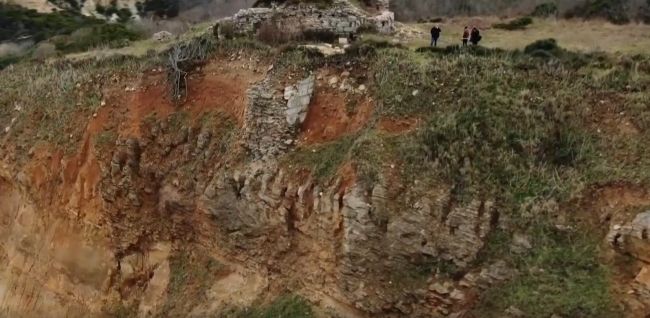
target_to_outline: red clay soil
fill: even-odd
[[[301,133],[298,139],[304,144],[317,144],[336,140],[345,134],[356,132],[363,127],[372,114],[374,108],[374,104],[367,100],[362,100],[356,108],[357,111],[352,115],[348,115],[346,111],[346,103],[345,96],[341,94],[333,93],[327,90],[316,90],[314,94],[313,100],[301,129]]]
[[[347,189],[353,185],[356,180],[356,170],[350,162],[347,162],[340,166],[336,174],[338,177],[342,178],[340,187],[339,188],[339,195],[343,195]]]
[[[246,90],[249,86],[247,83],[210,74],[206,74],[203,78],[192,80],[190,84],[189,97],[187,102],[184,106],[190,108],[193,114],[197,114],[217,108],[229,114],[235,118],[239,125],[243,127],[245,120],[245,113],[247,100],[246,95]]]
[[[208,64],[201,71],[189,76],[188,85],[187,100],[183,105],[175,106],[170,102],[168,84],[165,83],[165,74],[146,75],[143,79],[126,84],[122,83],[117,87],[108,88],[104,92],[108,99],[107,106],[118,109],[123,113],[125,118],[118,129],[122,135],[139,135],[139,126],[143,117],[154,113],[163,119],[169,114],[180,110],[189,111],[193,119],[205,111],[220,110],[232,116],[242,127],[245,123],[246,91],[251,83],[262,79],[264,74],[241,68],[224,70],[219,61],[213,61]],[[133,87],[135,91],[125,91],[125,87]]]
[[[411,130],[418,125],[420,121],[419,118],[404,118],[400,119],[388,118],[381,118],[378,124],[379,129],[387,132],[397,134],[406,132]]]
[[[636,213],[634,209],[650,206],[650,192],[646,189],[638,185],[619,183],[614,183],[590,189],[581,201],[580,208],[575,209],[575,217],[587,224],[594,225],[601,229],[603,223],[620,224],[632,220]]]

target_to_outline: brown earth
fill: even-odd
[[[93,142],[96,135],[109,129],[122,138],[142,135],[141,124],[144,118],[152,114],[163,118],[181,109],[189,111],[193,120],[201,113],[218,111],[234,119],[239,126],[245,125],[246,90],[250,84],[263,78],[264,74],[232,65],[232,69],[224,68],[225,63],[215,61],[191,77],[187,102],[178,108],[169,102],[163,75],[155,69],[140,79],[122,79],[106,86],[102,90],[106,103],[90,120],[76,115],[80,123],[88,122],[82,137],[81,147],[78,152],[68,156],[60,149],[41,146],[31,151],[31,157],[18,176],[23,184],[13,184],[9,166],[0,167],[0,206],[4,207],[0,224],[2,228],[0,242],[4,256],[0,261],[0,284],[1,306],[13,317],[86,317],[92,313],[98,313],[106,305],[102,300],[114,299],[109,292],[114,289],[126,299],[141,292],[144,296],[141,306],[145,309],[163,301],[170,275],[168,258],[171,246],[163,241],[162,256],[155,256],[156,246],[145,240],[137,240],[127,251],[110,240],[116,229],[106,222],[111,220],[104,213],[106,208],[99,192],[103,170],[115,149],[95,149]],[[232,303],[252,303],[265,285],[263,279],[246,271],[243,267],[231,264],[233,269],[216,282],[211,294],[216,306],[221,302]],[[127,278],[120,268],[125,269],[124,256],[135,251],[148,264],[136,266]],[[149,284],[136,283],[144,277]]]
[[[346,109],[347,102],[345,94],[337,92],[331,89],[324,89],[322,90],[315,90],[312,103],[308,111],[306,118],[301,127],[301,132],[299,136],[301,143],[308,145],[333,141],[338,139],[345,134],[354,133],[361,129],[372,115],[374,107],[373,102],[363,98],[360,102],[353,101],[354,107],[354,113],[350,115]]]
[[[398,134],[410,131],[419,125],[420,121],[419,118],[402,118],[398,119],[392,118],[383,118],[379,121],[378,126],[379,128],[384,131],[395,134]]]

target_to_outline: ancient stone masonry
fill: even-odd
[[[247,90],[248,103],[246,113],[247,126],[245,138],[247,147],[252,154],[254,160],[261,160],[268,166],[273,166],[274,160],[280,155],[285,153],[295,143],[294,138],[300,123],[304,121],[314,89],[314,77],[312,76],[300,81],[294,86],[285,87],[284,97],[288,104],[282,103],[282,97],[278,96],[275,89],[271,87],[272,75],[267,75],[266,79]]]
[[[346,34],[353,31],[365,24],[374,26],[381,33],[394,33],[394,12],[387,11],[388,3],[383,1],[377,6],[382,10],[379,15],[374,16],[356,7],[346,0],[334,0],[329,7],[322,9],[310,4],[290,5],[285,5],[274,8],[253,8],[240,11],[232,17],[221,20],[219,23],[232,22],[237,32],[242,33],[252,32],[264,22],[274,17],[277,18],[278,25],[290,31],[311,30],[325,30],[340,34]]]
[[[301,124],[305,120],[313,92],[314,88],[314,83],[315,77],[312,75],[306,79],[299,81],[298,85],[285,87],[284,97],[287,101],[286,119],[288,124],[291,125]]]

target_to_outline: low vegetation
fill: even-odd
[[[626,24],[632,22],[639,22],[650,23],[650,2],[644,1],[635,1],[638,6],[632,1],[606,0],[587,0],[565,12],[563,17],[570,18],[578,17],[586,19],[592,19],[603,18],[615,24]]]
[[[422,18],[418,19],[418,23],[440,23],[444,21],[444,19],[440,17],[429,17],[425,18]]]
[[[418,53],[399,48],[371,48],[369,42],[363,56],[374,71],[373,96],[382,102],[374,118],[420,118],[422,123],[418,128],[396,135],[387,134],[370,125],[361,131],[322,145],[300,147],[290,157],[293,164],[311,169],[319,180],[326,182],[332,178],[343,162],[351,162],[357,169],[361,180],[380,180],[391,164],[398,163],[407,182],[446,183],[454,185],[459,201],[479,197],[497,198],[502,216],[510,220],[512,227],[531,234],[534,247],[529,253],[509,257],[507,249],[509,239],[493,242],[500,259],[506,258],[509,264],[521,273],[505,284],[487,291],[476,310],[480,317],[500,317],[508,306],[513,305],[535,317],[548,317],[552,314],[574,317],[613,317],[616,313],[608,288],[608,267],[600,263],[598,257],[599,232],[586,228],[573,232],[559,231],[550,220],[551,212],[532,212],[521,207],[527,204],[540,206],[547,201],[568,203],[580,196],[587,186],[615,181],[648,184],[650,175],[645,168],[650,162],[643,154],[650,146],[650,110],[644,102],[648,97],[636,89],[650,86],[650,79],[643,70],[650,66],[648,57],[618,59],[597,54],[581,54],[562,50],[552,38],[531,44],[523,51],[509,51],[476,47],[465,49],[456,47],[422,50]],[[619,124],[603,121],[614,102]],[[616,125],[632,125],[633,133],[621,136]]]
[[[527,26],[532,24],[534,20],[530,17],[526,16],[525,17],[521,17],[513,20],[506,23],[498,23],[493,25],[492,27],[498,29],[508,30],[511,31],[518,30],[522,30],[526,29]]]
[[[195,254],[185,251],[180,251],[171,257],[170,266],[171,273],[168,289],[168,300],[164,305],[161,311],[155,318],[175,317],[190,312],[197,305],[205,301],[206,293],[210,287],[212,282],[216,280],[220,274],[227,270],[227,266],[223,265],[207,255]]]
[[[530,15],[534,17],[547,17],[554,16],[558,14],[558,9],[556,3],[552,2],[548,2],[536,6],[533,11]]]
[[[315,317],[314,313],[309,304],[306,300],[299,296],[291,294],[287,294],[279,297],[272,303],[269,305],[257,305],[250,308],[233,308],[226,310],[219,314],[218,318],[274,318],[278,317],[287,318],[310,318]]]
[[[6,129],[10,138],[16,138],[25,148],[15,150],[18,157],[22,157],[31,146],[39,142],[47,142],[67,150],[76,151],[83,132],[86,126],[84,121],[73,121],[77,119],[89,119],[102,105],[101,92],[96,84],[108,81],[111,76],[137,76],[160,62],[157,57],[139,58],[128,58],[95,62],[84,61],[73,65],[63,62],[50,65],[26,62],[15,65],[10,69],[5,69],[0,77],[0,86],[3,92],[0,96],[0,128]],[[27,129],[35,121],[39,123],[36,129]]]

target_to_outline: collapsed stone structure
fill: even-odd
[[[303,3],[296,5],[289,5],[285,4],[268,8],[253,8],[241,10],[233,16],[220,20],[219,23],[233,23],[235,32],[240,33],[254,32],[266,21],[276,19],[277,25],[283,29],[297,31],[303,30],[328,31],[338,34],[345,34],[356,31],[360,26],[369,26],[375,28],[379,33],[391,34],[395,31],[394,14],[388,10],[388,1],[380,0],[376,2],[375,7],[380,13],[374,15],[355,6],[347,0],[333,0],[332,4],[323,8],[311,3]]]

